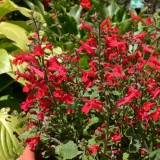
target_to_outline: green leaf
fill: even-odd
[[[96,139],[95,141],[96,137],[94,136],[93,138],[89,139],[88,144],[90,145],[97,144]]]
[[[101,19],[105,19],[108,15],[109,14],[108,11],[107,7],[104,6],[101,2],[96,0],[92,0],[92,4],[93,4],[91,9],[90,9],[86,15],[88,15],[88,16],[95,13],[100,13],[100,17]]]
[[[113,91],[113,93],[112,91],[113,95],[117,95],[117,96],[121,95],[121,93],[117,91]]]
[[[17,155],[20,155],[22,152],[22,147],[21,147],[19,142],[17,138],[16,139],[16,134],[18,137],[19,133],[20,135],[22,131],[23,130],[15,128],[16,125],[18,121],[16,117],[8,114],[9,110],[8,108],[4,108],[0,110],[0,159],[3,160],[8,160],[17,153]]]
[[[141,148],[141,143],[140,142],[141,140],[139,136],[135,134],[130,134],[131,136],[130,149],[131,152],[134,153],[139,152],[140,146]]]
[[[129,19],[125,19],[127,20],[124,20],[118,24],[119,32],[121,35],[129,31],[130,30],[131,22],[130,23]]]
[[[37,134],[31,131],[27,131],[23,133],[18,137],[21,139],[26,139],[36,135]]]
[[[1,96],[0,99],[0,108],[7,107],[11,108],[12,110],[17,109],[15,110],[20,110],[20,102],[22,101],[19,97],[19,99],[16,97],[12,97],[9,95],[3,95],[5,96]]]
[[[128,160],[129,156],[129,154],[125,152],[124,154],[123,152],[123,160]]]
[[[0,18],[4,17],[6,14],[11,13],[9,12],[17,11],[22,12],[20,13],[27,17],[30,17],[31,16],[30,13],[32,11],[24,7],[21,7],[17,5],[13,2],[9,0],[2,0],[4,1],[0,3]],[[42,21],[44,21],[42,15],[39,13],[38,12],[34,12],[34,17],[39,20]]]
[[[87,135],[87,130],[93,125],[99,122],[99,118],[97,117],[92,117],[90,120],[90,121],[86,127],[85,127],[83,131],[85,135],[86,133]]]
[[[82,9],[83,9],[81,5],[77,6],[79,5],[74,5],[76,6],[73,6],[68,14],[74,18],[77,23],[78,26],[80,23],[80,17]]]
[[[6,50],[2,49],[0,49],[0,58],[1,56],[0,61],[0,74],[9,72],[13,69],[11,68],[10,59],[8,53],[7,54]]]
[[[84,55],[80,60],[79,64],[81,64],[79,65],[84,67],[84,69],[88,69],[89,67],[88,61],[89,57],[86,55]]]
[[[108,15],[111,19],[113,16],[113,14],[114,16],[119,9],[120,9],[118,5],[116,4],[118,3],[113,2],[108,6],[107,10],[108,8]]]
[[[57,154],[64,159],[72,159],[76,157],[78,155],[82,153],[79,151],[78,152],[77,145],[72,141],[70,141],[64,144],[61,144],[57,146],[56,146],[55,150],[56,154]]]
[[[84,97],[95,98],[99,97],[99,92],[98,87],[91,87],[93,88],[89,88],[85,91],[84,96]]]
[[[74,18],[65,12],[61,11],[64,12],[58,16],[59,24],[61,28],[62,26],[62,30],[63,34],[68,34],[66,35],[70,34],[77,35],[78,34],[77,25],[77,24]]]
[[[17,47],[18,47],[23,50],[28,50],[28,48],[27,44],[29,44],[29,42],[28,38],[26,34],[26,30],[22,28],[17,25],[7,22],[1,22],[0,25],[0,35],[4,35],[7,38],[13,41]]]
[[[156,150],[151,152],[149,156],[149,160],[159,160],[160,158],[160,149],[158,149]]]

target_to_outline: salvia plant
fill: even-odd
[[[160,125],[159,121],[160,113],[160,74],[159,35],[158,18],[149,16],[144,19],[131,12],[130,20],[131,26],[130,31],[123,34],[119,34],[120,32],[118,27],[110,21],[110,17],[106,17],[105,19],[101,19],[99,13],[91,15],[92,24],[86,23],[82,16],[80,30],[84,36],[78,40],[72,35],[67,37],[72,41],[73,49],[64,51],[56,56],[54,53],[54,46],[58,47],[54,40],[52,44],[46,34],[41,34],[43,24],[38,22],[32,17],[35,28],[35,36],[29,37],[30,43],[30,51],[23,53],[21,52],[14,56],[13,64],[18,65],[25,64],[24,72],[16,71],[17,79],[22,78],[26,80],[23,90],[27,95],[26,100],[21,103],[21,109],[26,112],[26,126],[25,131],[20,137],[28,144],[31,149],[39,152],[44,159],[63,159],[102,160],[136,160],[147,159],[155,160],[160,158]],[[84,9],[88,10],[91,4],[88,2]],[[142,27],[143,31],[137,31],[137,25]]]

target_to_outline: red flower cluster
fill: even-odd
[[[80,5],[81,3],[81,5],[85,10],[89,10],[91,7],[91,5],[90,0],[81,0]]]
[[[23,73],[17,71],[18,78],[24,78],[27,82],[22,90],[27,93],[26,101],[21,103],[21,108],[25,111],[33,110],[32,114],[36,116],[30,122],[30,124],[39,124],[44,125],[45,116],[49,117],[57,117],[54,119],[59,119],[58,123],[62,121],[62,116],[69,116],[64,118],[65,125],[75,124],[70,128],[77,131],[81,139],[84,135],[87,144],[87,138],[94,133],[95,142],[98,139],[102,143],[92,145],[89,149],[89,153],[93,154],[98,151],[101,155],[100,145],[103,148],[105,142],[113,142],[115,148],[110,148],[112,155],[120,154],[124,151],[119,148],[118,144],[123,138],[128,140],[131,135],[123,134],[125,127],[139,136],[139,132],[137,128],[141,127],[143,134],[147,136],[140,139],[143,147],[148,140],[147,135],[148,131],[154,132],[154,128],[159,131],[159,125],[157,122],[160,117],[160,106],[159,102],[160,90],[159,74],[160,68],[159,56],[154,45],[149,45],[144,41],[148,38],[146,32],[135,34],[131,31],[123,35],[119,35],[118,27],[112,27],[108,16],[99,26],[97,33],[90,25],[82,21],[82,25],[79,29],[83,29],[88,33],[88,38],[79,41],[80,46],[72,54],[63,53],[57,56],[52,56],[45,53],[46,49],[52,50],[52,45],[44,41],[45,45],[37,44],[32,53],[28,53],[16,55],[13,63],[16,65],[25,63],[26,67]],[[34,144],[40,139],[31,138],[28,142],[34,148]],[[132,13],[132,21],[137,20],[142,22],[142,19]],[[47,122],[55,131],[55,135],[58,131],[57,127],[53,127],[53,122]],[[147,17],[147,25],[151,24],[151,20]],[[95,127],[91,127],[94,123],[98,123],[95,131]],[[95,116],[99,117],[93,123],[92,120]],[[78,121],[82,126],[78,127],[75,123]],[[156,122],[154,127],[149,127],[154,123],[152,121]],[[90,4],[89,1],[81,1],[84,3]],[[82,134],[88,132],[87,136]],[[81,124],[81,117],[84,120]],[[82,65],[83,61],[85,61],[85,65]],[[82,128],[86,129],[83,133]],[[128,146],[132,143],[132,139]],[[91,118],[88,122],[89,116]],[[143,138],[146,139],[142,142]],[[88,124],[86,128],[86,122]]]
[[[98,151],[100,150],[100,146],[99,146],[95,144],[93,146],[89,148],[89,152],[92,154],[93,154]]]
[[[40,142],[40,136],[38,135],[34,136],[33,136],[27,139],[27,143],[29,144],[30,149],[34,151],[36,149],[36,145]]]

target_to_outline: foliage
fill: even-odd
[[[25,64],[24,72],[17,70],[17,78],[22,78],[26,80],[23,90],[27,95],[26,100],[21,103],[21,109],[26,112],[27,124],[26,132],[21,135],[29,145],[32,150],[37,150],[42,153],[43,158],[62,159],[118,159],[155,159],[159,156],[159,152],[160,140],[159,142],[160,91],[159,70],[160,72],[159,39],[159,30],[156,28],[160,25],[156,15],[150,16],[141,13],[139,17],[136,13],[129,13],[123,11],[115,2],[108,6],[104,6],[97,1],[93,0],[92,7],[88,10],[82,6],[74,6],[69,12],[59,4],[52,10],[56,11],[55,16],[46,13],[43,15],[48,27],[46,30],[41,22],[37,22],[32,12],[31,14],[35,28],[35,33],[29,37],[30,41],[30,52],[20,53],[14,56],[13,64],[18,65]],[[62,51],[55,55],[54,48],[57,49],[58,45]],[[126,23],[126,28],[122,27]]]
[[[3,160],[14,159],[22,153],[22,147],[21,147],[19,142],[17,138],[22,132],[20,128],[17,126],[18,122],[16,116],[8,114],[9,110],[9,108],[4,108],[0,110],[0,143],[0,159]]]
[[[10,107],[14,110],[19,108],[19,103],[23,101],[25,95],[21,93],[21,87],[14,79],[16,78],[14,72],[18,68],[12,65],[12,60],[13,58],[11,54],[16,53],[23,50],[28,50],[28,46],[29,42],[27,34],[33,30],[33,26],[28,26],[25,21],[29,19],[30,15],[29,12],[32,11],[24,7],[19,6],[9,0],[3,0],[1,1],[0,2],[0,52],[1,56],[0,63],[0,80],[4,79],[6,80],[2,83],[1,81],[0,98],[0,108],[7,107],[5,106]],[[19,12],[22,16],[23,14],[23,22],[21,18],[20,18],[15,21],[12,19],[16,18],[11,17],[11,13],[15,13]],[[18,91],[20,90],[21,95],[15,96],[18,94],[12,94],[13,89],[13,85],[16,86]],[[41,15],[35,11],[34,15],[37,19],[42,21],[43,19]],[[25,81],[21,79],[21,80],[18,81],[22,84],[26,83],[25,82]],[[23,69],[23,65],[22,65],[18,67],[22,72]],[[9,76],[5,75],[8,74]]]

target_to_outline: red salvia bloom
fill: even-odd
[[[112,142],[121,141],[122,138],[120,132],[119,131],[115,131],[112,136],[111,139]]]
[[[95,51],[93,47],[92,48],[89,44],[82,42],[84,41],[80,41],[81,46],[79,47],[78,52],[82,52],[83,50],[87,52],[86,53],[91,55],[95,55]]]
[[[48,63],[49,63],[48,71],[49,70],[50,71],[54,71],[58,73],[58,76],[62,76],[66,75],[66,68],[59,63],[56,56],[52,57],[54,58],[49,59]]]
[[[127,96],[118,101],[116,104],[117,107],[130,102],[135,98],[139,98],[141,95],[141,94],[138,90],[133,88],[129,88],[128,91],[128,92]]]
[[[102,111],[103,111],[102,105],[103,106],[104,105],[103,102],[99,101],[101,100],[97,100],[94,98],[90,99],[92,100],[84,99],[85,103],[86,104],[82,107],[81,111],[82,109],[82,113],[83,112],[86,114],[88,114],[90,110],[91,109],[95,109],[101,112]]]
[[[91,5],[90,0],[81,0],[80,4],[85,10],[89,10],[91,7]]]
[[[152,102],[146,102],[144,103],[143,104],[143,108],[146,112],[152,109],[152,107],[153,107],[158,104],[156,102],[150,103]]]
[[[135,21],[136,20],[142,22],[142,18],[132,13],[131,12],[131,17],[132,17],[131,21]]]
[[[89,148],[89,152],[92,154],[100,150],[100,146],[99,146],[95,144],[93,144],[92,147]]]
[[[81,19],[80,22],[81,20],[82,25],[80,26],[80,30],[84,29],[88,29],[89,31],[93,31],[93,29],[90,25],[86,23]]]
[[[37,45],[34,49],[34,50],[33,54],[37,56],[44,56],[44,51],[41,46],[42,45]]]
[[[37,120],[43,120],[44,118],[44,113],[42,112],[38,112],[37,118],[39,119]]]
[[[33,136],[27,139],[27,143],[29,144],[30,149],[34,151],[36,148],[37,143],[41,142],[40,141],[40,136],[38,135],[34,136]]]
[[[148,16],[145,23],[147,24],[145,25],[149,25],[153,23],[150,17],[151,16]]]

